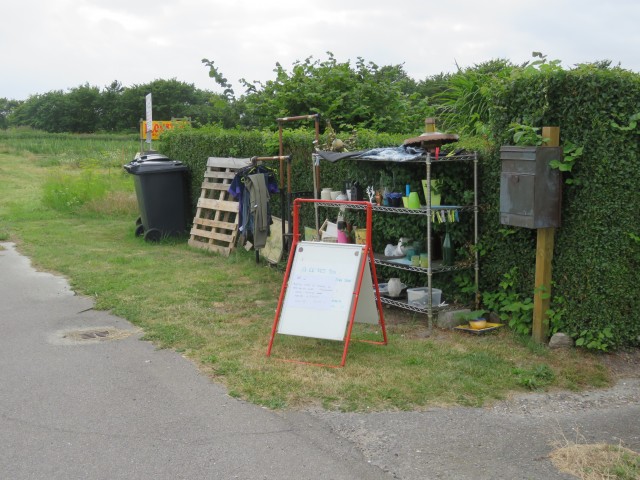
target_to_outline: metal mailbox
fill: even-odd
[[[500,152],[502,168],[500,186],[500,224],[534,229],[560,226],[562,187],[562,179],[560,171],[549,166],[551,160],[562,160],[562,149],[558,147],[530,147],[502,146]]]

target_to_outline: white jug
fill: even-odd
[[[400,294],[402,290],[402,286],[401,282],[399,278],[390,278],[388,284],[388,293],[390,297],[398,297]]]

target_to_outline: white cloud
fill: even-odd
[[[208,57],[236,87],[236,94],[243,93],[237,83],[240,78],[265,81],[274,78],[273,70],[277,61],[289,70],[294,61],[310,57],[324,61],[327,51],[333,52],[339,62],[361,58],[382,65],[402,64],[410,76],[417,79],[497,58],[505,58],[517,63],[529,60],[534,49],[561,60],[565,66],[608,58],[628,69],[640,71],[639,47],[640,38],[635,25],[640,17],[640,5],[634,0],[618,1],[616,5],[568,0],[475,1],[455,0],[444,2],[405,0],[394,2],[375,0],[325,0],[321,2],[305,0],[237,0],[233,2],[217,0],[156,0],[152,2],[132,2],[128,0],[20,0],[2,7],[3,26],[0,30],[0,97],[23,99],[32,94],[75,87],[86,82],[102,87],[114,80],[120,80],[125,86],[172,78],[195,84],[198,88],[217,89],[200,60]]]

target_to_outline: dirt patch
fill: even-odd
[[[99,327],[97,328],[87,328],[68,330],[60,330],[50,335],[49,342],[55,345],[77,345],[98,343],[106,341],[119,340],[126,338],[139,331],[138,329],[126,330],[119,329],[112,327]]]
[[[608,368],[612,375],[618,378],[640,378],[640,348],[630,349],[603,354],[601,357],[601,362]]]

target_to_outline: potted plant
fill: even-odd
[[[454,315],[455,319],[463,321],[468,322],[470,328],[475,329],[481,329],[486,327],[487,323],[485,316],[488,312],[485,310],[475,310],[467,312],[459,312]]]
[[[356,227],[355,223],[356,219],[356,216],[353,211],[347,209],[343,214],[342,218],[345,223],[345,232],[348,239],[348,243],[355,243],[355,233]]]
[[[441,197],[442,181],[437,179],[431,179],[430,184],[430,189],[428,188],[426,179],[422,179],[421,184],[422,182],[423,191],[426,202],[426,200],[430,191],[431,206],[439,206],[441,203]]]

